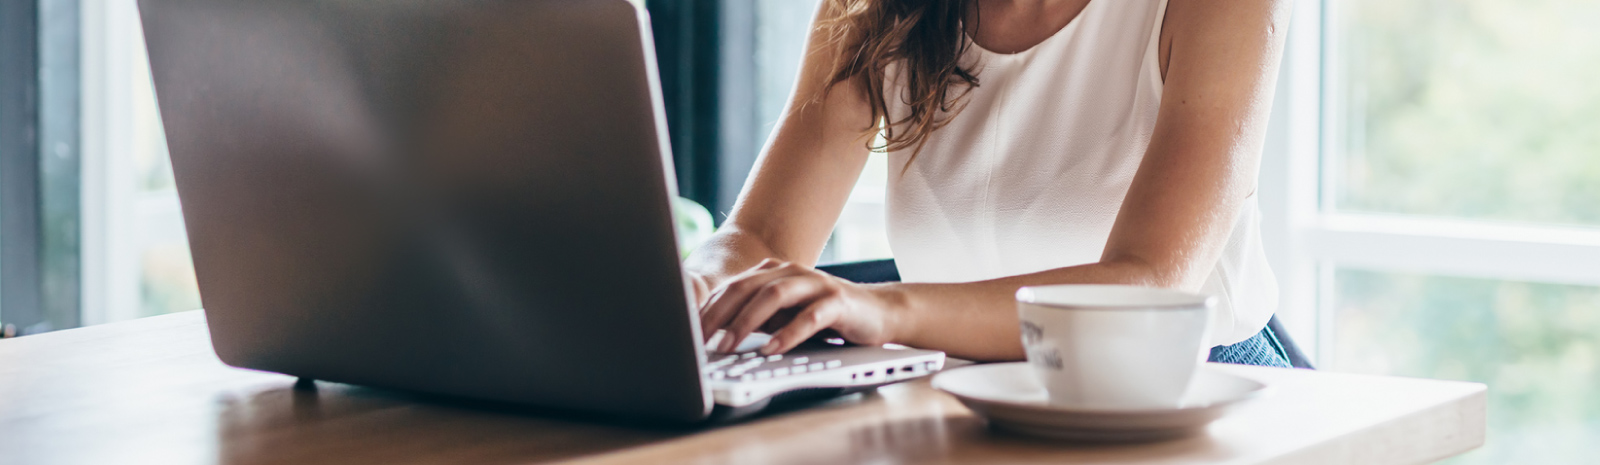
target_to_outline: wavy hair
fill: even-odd
[[[873,139],[867,143],[869,149],[877,151],[895,151],[914,147],[913,158],[932,132],[940,128],[961,109],[962,98],[979,83],[975,72],[962,67],[959,62],[972,44],[964,35],[962,16],[974,0],[826,0],[838,14],[818,25],[841,52],[835,59],[827,89],[830,93],[836,85],[849,82],[858,84],[872,112],[867,131],[882,129],[882,144]],[[885,89],[888,70],[891,65],[899,66],[899,77],[906,87],[904,95],[889,96]],[[892,121],[888,111],[889,98],[902,98],[910,113]]]

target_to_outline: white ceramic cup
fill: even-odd
[[[1020,288],[1016,295],[1023,342],[1029,363],[1049,395],[1051,403],[1083,409],[1156,409],[1181,407],[1196,370],[1206,359],[1214,297],[1165,289],[1111,285],[1058,285]]]

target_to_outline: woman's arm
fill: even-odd
[[[814,20],[794,92],[730,215],[717,233],[688,257],[684,265],[696,282],[698,302],[705,302],[720,284],[768,259],[814,266],[867,160],[871,112],[858,85],[843,81],[828,91],[829,78],[840,47],[817,26],[838,14],[829,7],[834,2],[823,2]]]
[[[806,268],[773,264],[747,273],[714,298],[703,312],[709,329],[726,328],[735,341],[754,329],[781,326],[763,352],[785,352],[821,329],[834,329],[853,341],[865,343],[892,341],[914,346],[944,350],[957,357],[980,360],[1022,359],[1013,293],[1021,286],[1075,283],[1128,284],[1198,290],[1218,260],[1242,204],[1253,191],[1289,13],[1288,0],[1213,2],[1171,0],[1165,21],[1161,54],[1165,86],[1154,135],[1116,220],[1100,262],[980,282],[953,284],[896,284],[865,286],[839,282]]]

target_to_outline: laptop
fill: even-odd
[[[217,356],[232,366],[337,382],[618,417],[685,422],[754,411],[783,398],[844,393],[929,375],[943,366],[943,352],[813,342],[782,356],[708,353],[681,268],[669,202],[676,190],[646,12],[627,0],[139,0],[159,105],[203,302]]]

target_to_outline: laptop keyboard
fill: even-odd
[[[715,354],[705,368],[712,381],[754,381],[822,371],[842,366],[841,360],[824,359],[808,356],[787,356],[780,354],[762,356],[754,352],[739,354]]]

